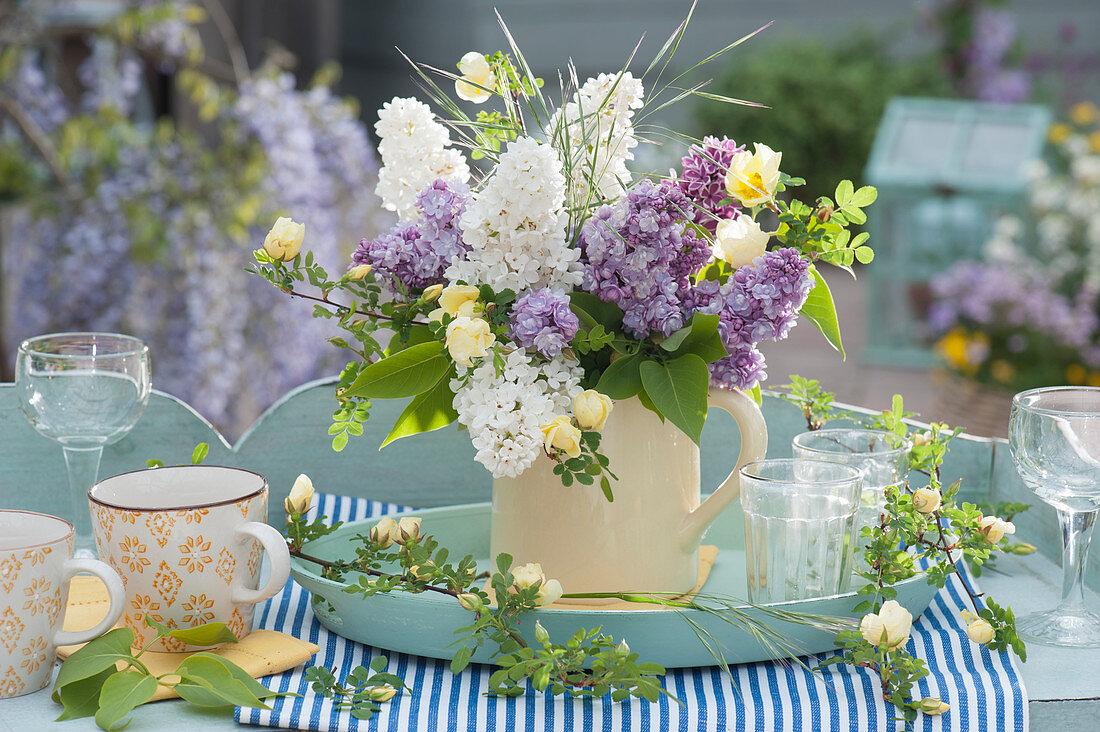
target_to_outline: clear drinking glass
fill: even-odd
[[[859,469],[835,461],[792,459],[765,459],[741,467],[741,500],[744,516],[749,600],[755,604],[833,595],[841,591],[843,583],[851,572],[852,546],[850,538],[860,502],[862,474]]]
[[[886,431],[860,428],[840,428],[803,432],[792,440],[792,457],[804,459],[822,459],[844,463],[863,471],[862,493],[853,536],[858,538],[863,527],[877,524],[885,506],[885,488],[904,484],[908,481],[910,441],[906,438]]]
[[[1056,509],[1063,538],[1063,578],[1061,603],[1052,610],[1030,614],[1017,620],[1018,633],[1026,639],[1049,645],[1091,647],[1100,646],[1100,616],[1086,608],[1084,579],[1086,562],[1094,524],[1100,504],[1100,388],[1065,386],[1028,390],[1014,396],[1009,427],[1009,443],[1018,474],[1038,497]]]
[[[68,471],[71,506],[66,516],[76,527],[75,557],[95,557],[95,548],[86,493],[97,478],[103,447],[118,441],[130,431],[144,410],[152,386],[148,347],[140,340],[129,336],[107,333],[60,333],[40,336],[23,341],[18,350],[15,379],[23,411],[38,432],[62,445]]]

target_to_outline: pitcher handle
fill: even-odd
[[[767,428],[759,406],[751,397],[740,391],[711,388],[708,394],[708,406],[721,408],[730,414],[737,423],[741,437],[740,453],[732,471],[716,490],[683,520],[680,530],[681,547],[686,551],[693,551],[699,544],[705,531],[723,510],[740,495],[740,480],[739,471],[742,465],[765,458],[767,446]]]

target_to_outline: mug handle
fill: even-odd
[[[247,522],[236,529],[237,538],[242,541],[252,538],[260,542],[269,557],[271,572],[268,582],[263,588],[256,590],[241,586],[233,587],[231,600],[235,603],[245,603],[254,604],[270,598],[281,590],[287,582],[290,572],[290,561],[289,552],[283,536],[275,529],[267,524],[258,522]]]
[[[717,489],[694,510],[687,515],[681,525],[679,536],[682,548],[686,551],[694,551],[698,546],[705,531],[723,510],[740,495],[740,478],[739,471],[742,465],[765,458],[767,446],[767,427],[759,406],[754,399],[741,391],[710,388],[708,394],[708,406],[721,408],[733,417],[739,428],[741,439],[740,453],[732,471]]]
[[[81,631],[68,631],[61,629],[56,632],[53,639],[54,644],[58,646],[72,645],[86,643],[100,636],[112,628],[120,618],[125,606],[125,597],[123,583],[118,573],[102,561],[90,559],[70,559],[63,564],[63,582],[68,583],[76,574],[89,573],[101,579],[106,586],[110,599],[110,606],[105,618],[93,628]]]

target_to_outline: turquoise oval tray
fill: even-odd
[[[322,625],[343,637],[387,650],[442,659],[454,657],[455,629],[469,624],[472,615],[451,598],[435,593],[397,593],[367,597],[342,591],[348,585],[320,577],[314,563],[292,559],[292,577],[312,594],[312,607]],[[776,651],[747,631],[700,611],[678,611],[666,608],[605,609],[595,606],[581,609],[548,608],[533,613],[554,639],[564,641],[580,627],[602,626],[603,633],[628,642],[644,661],[656,662],[668,668],[717,665],[717,660],[698,638],[688,619],[698,624],[720,644],[723,659],[730,664],[776,659]],[[485,503],[408,512],[423,518],[422,529],[430,533],[457,559],[471,553],[483,568],[488,568],[490,505]],[[745,597],[746,581],[743,516],[738,505],[726,509],[709,531],[703,543],[719,546],[719,555],[702,591],[707,594]],[[827,652],[835,648],[834,632],[769,618],[765,613],[746,604],[742,609],[751,616],[766,622],[802,654]],[[377,519],[348,523],[333,533],[308,544],[306,552],[327,559],[353,559],[357,535],[366,533]],[[844,618],[852,618],[851,609],[859,601],[853,592],[829,597],[785,602],[764,607]],[[936,591],[919,576],[897,583],[898,601],[916,617],[928,606]],[[527,616],[520,628],[526,640],[533,643],[535,617]],[[475,662],[490,663],[490,648],[481,647],[472,655]]]

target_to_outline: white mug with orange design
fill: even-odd
[[[100,557],[117,570],[125,583],[126,604],[123,623],[135,631],[136,647],[148,644],[156,634],[143,620],[147,615],[170,628],[188,628],[212,622],[224,622],[239,639],[251,631],[255,605],[282,590],[289,576],[289,553],[281,533],[265,523],[269,489],[265,478],[255,472],[229,467],[189,465],[150,469],[122,474],[99,481],[89,490],[93,527]],[[165,638],[150,647],[159,651],[187,651],[196,649],[174,638]],[[262,556],[266,550],[271,566],[270,578],[262,589],[258,589]]]
[[[56,517],[27,511],[0,510],[0,699],[37,691],[48,685],[53,670],[56,646],[89,642],[110,629],[121,615],[124,603],[122,581],[108,565],[96,560],[72,558],[74,531],[72,523]],[[99,577],[107,587],[111,603],[107,616],[92,629],[76,632],[62,630],[69,580],[78,573],[90,573]]]

